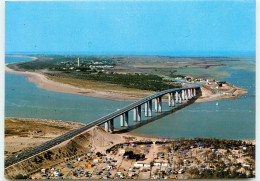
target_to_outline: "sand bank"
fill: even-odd
[[[139,94],[134,94],[133,91],[127,93],[124,91],[120,91],[103,89],[94,90],[96,89],[89,89],[78,87],[64,83],[58,82],[54,80],[49,78],[42,72],[17,71],[9,68],[10,67],[5,66],[5,72],[10,73],[17,74],[25,76],[30,82],[37,84],[39,88],[50,91],[62,93],[72,94],[92,97],[105,99],[119,101],[136,101],[140,99],[153,93],[153,92],[144,91],[141,95],[139,89]],[[247,90],[234,86],[235,85],[226,84],[225,91],[219,94],[215,94],[209,87],[205,87],[201,88],[202,96],[194,102],[202,102],[219,100],[226,99],[232,99],[237,96],[241,96],[247,94]],[[167,101],[166,97],[162,100],[165,102]]]
[[[135,101],[140,99],[140,97],[125,95],[120,92],[102,91],[98,91],[90,89],[86,89],[73,86],[68,84],[64,84],[59,82],[54,81],[50,79],[42,73],[36,72],[31,72],[25,71],[27,72],[18,71],[8,68],[10,67],[5,66],[5,70],[8,74],[9,73],[17,74],[25,76],[29,81],[35,83],[40,88],[46,90],[55,92],[71,94],[78,95],[93,97],[111,100],[122,101]]]

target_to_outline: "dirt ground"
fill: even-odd
[[[65,133],[74,129],[80,128],[85,124],[79,123],[66,121],[54,120],[45,119],[27,118],[5,118],[5,158],[7,158],[18,154],[28,149],[36,146],[47,141]]]

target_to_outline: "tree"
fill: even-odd
[[[188,170],[188,172],[191,178],[199,178],[200,174],[200,170],[199,172],[198,168],[192,168]]]
[[[152,172],[152,169],[154,165],[154,161],[152,160],[150,163],[150,180],[151,178],[152,173],[151,175]]]
[[[15,179],[26,179],[30,178],[29,175],[25,175],[19,174],[15,176]]]

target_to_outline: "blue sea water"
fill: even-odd
[[[159,121],[153,122],[148,125],[139,128],[133,131],[138,133],[178,137],[186,137],[190,138],[195,137],[210,137],[232,139],[255,139],[255,71],[237,70],[228,69],[231,75],[223,80],[246,89],[248,90],[248,94],[237,99],[229,99],[216,101],[197,103],[191,105],[175,113],[163,118]],[[218,101],[218,107],[216,104]]]
[[[248,94],[237,99],[233,99],[200,103],[196,103],[163,118],[136,129],[133,132],[145,134],[165,136],[168,137],[210,137],[232,139],[255,139],[255,71],[240,70],[226,69],[230,72],[230,76],[225,79],[228,82],[249,90]],[[118,101],[114,101],[96,98],[52,92],[40,89],[36,84],[30,82],[24,77],[20,75],[6,73],[5,94],[5,117],[24,117],[39,118],[54,119],[88,123],[98,118],[114,111],[126,105],[130,104],[130,102]],[[30,60],[30,58],[10,57],[6,57],[6,63],[16,62]],[[163,105],[165,111],[169,109],[165,102]],[[118,128],[120,121],[115,121]],[[218,101],[218,106],[215,105]],[[130,125],[134,123],[130,122]]]
[[[114,101],[83,96],[67,94],[59,93],[48,91],[38,88],[36,84],[30,82],[23,76],[14,74],[6,73],[5,80],[5,117],[22,117],[39,118],[54,119],[87,123],[88,123],[100,117],[117,110],[117,109],[129,104],[131,102],[126,102]],[[6,57],[6,63],[16,62],[28,60],[32,60],[30,58]]]

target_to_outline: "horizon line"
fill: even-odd
[[[16,55],[21,54],[28,55],[32,54],[37,55],[43,55],[41,54],[48,55],[101,55],[106,56],[104,55],[124,56],[160,56],[181,57],[220,57],[241,56],[245,56],[256,57],[256,52],[254,51],[237,51],[229,52],[225,51],[213,52],[212,53],[208,52],[189,52],[185,51],[173,52],[166,52],[168,51],[162,52],[112,52],[108,52],[104,51],[96,52],[76,51],[69,52],[61,51],[50,51],[44,52],[5,52],[5,55]]]

